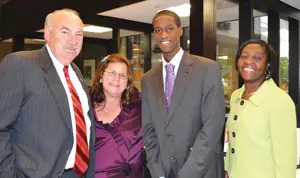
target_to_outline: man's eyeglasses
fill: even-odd
[[[128,79],[128,76],[122,73],[118,73],[115,71],[103,71],[105,72],[109,75],[108,76],[112,78],[117,77],[117,75],[118,75],[120,79],[125,81],[126,80]]]

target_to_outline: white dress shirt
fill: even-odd
[[[63,85],[64,88],[67,95],[70,111],[72,125],[73,135],[73,146],[66,164],[65,169],[74,168],[76,149],[76,123],[74,113],[73,104],[70,92],[66,81],[65,76],[63,71],[64,65],[59,62],[55,57],[51,51],[48,45],[46,45],[49,54],[55,68]],[[91,121],[88,115],[89,108],[88,99],[79,79],[72,67],[69,64],[68,72],[69,71],[70,80],[71,80],[73,85],[77,92],[82,106],[84,117],[86,125],[87,135],[87,140],[89,146],[90,135],[90,131]],[[92,151],[94,150],[89,150]]]

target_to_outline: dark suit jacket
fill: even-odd
[[[182,178],[211,178],[224,177],[223,172],[223,152],[220,140],[224,124],[224,95],[219,66],[216,62],[209,59],[184,53],[177,74],[173,90],[171,106],[169,113],[166,112],[162,69],[162,62],[145,74],[142,80],[142,116],[143,138],[145,143],[147,158],[147,165],[153,178],[157,178],[161,176],[168,178],[172,178],[178,175]]]
[[[60,177],[63,172],[73,144],[73,137],[70,112],[66,93],[46,48],[44,46],[42,49],[34,51],[26,51],[14,53],[7,55],[0,64],[0,163],[0,177],[6,178],[21,177],[41,178],[44,177]],[[93,153],[94,147],[94,137],[95,139],[93,116],[91,110],[88,114],[91,119],[90,161],[87,173],[87,177],[94,177],[94,157]],[[75,64],[71,64],[83,86],[89,100],[88,90],[87,86],[83,83],[83,78]]]

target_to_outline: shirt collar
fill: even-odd
[[[272,78],[271,78],[267,80],[263,82],[263,83],[257,90],[249,99],[251,102],[258,106],[260,104],[264,101],[266,97],[268,97],[271,93],[272,88],[277,87],[277,86],[273,80]],[[240,90],[240,92],[237,98],[238,100],[242,100],[242,96],[245,90],[245,86],[243,85]]]
[[[46,44],[46,48],[47,48],[49,54],[54,66],[58,69],[60,70],[58,71],[63,71],[63,69],[64,65],[58,61],[58,60],[51,51],[50,46],[49,48],[48,44]]]
[[[163,56],[164,55],[160,55],[162,56],[163,67],[165,67],[165,65],[170,63],[174,65],[175,67],[178,66],[179,66],[181,60],[184,53],[183,49],[181,47],[180,49],[176,54],[170,61],[171,62],[167,63]]]

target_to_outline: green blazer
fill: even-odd
[[[296,147],[296,117],[295,106],[291,98],[284,91],[277,87],[273,80],[269,79],[263,83],[257,91],[251,96],[249,100],[245,100],[241,99],[242,95],[245,90],[244,86],[233,93],[231,98],[230,105],[231,109],[229,115],[227,123],[227,132],[229,140],[229,145],[225,161],[225,170],[227,170],[230,178],[296,178],[296,162],[297,156]]]

